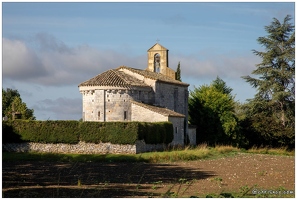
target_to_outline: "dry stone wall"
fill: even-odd
[[[68,154],[66,153],[77,154],[133,154],[146,152],[163,150],[167,145],[159,144],[153,145],[147,144],[143,141],[136,141],[136,144],[132,145],[125,145],[106,143],[101,143],[97,144],[91,143],[80,142],[77,144],[65,144],[61,143],[55,144],[46,144],[29,142],[25,143],[10,143],[2,145],[3,151],[12,152],[28,152],[51,153],[63,153]]]

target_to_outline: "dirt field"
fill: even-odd
[[[222,158],[211,160],[204,160],[163,164],[137,163],[127,163],[123,162],[119,163],[95,162],[78,163],[34,162],[2,162],[2,197],[48,197],[46,198],[63,197],[204,197],[210,194],[224,194],[233,193],[244,194],[253,197],[253,195],[266,192],[270,194],[280,192],[279,197],[285,197],[284,193],[289,193],[291,197],[295,196],[295,157],[251,154],[240,154],[232,157]]]

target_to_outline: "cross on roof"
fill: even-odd
[[[157,43],[161,40],[157,39],[157,41],[156,39]]]

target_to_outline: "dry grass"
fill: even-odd
[[[263,154],[280,155],[293,156],[295,155],[295,151],[293,150],[288,150],[288,149],[284,147],[276,148],[270,148],[264,147],[266,148],[260,148],[254,147],[250,149],[245,152],[250,153]]]
[[[187,146],[183,148],[173,149],[168,151],[160,152],[155,152],[145,153],[141,154],[141,157],[153,163],[162,162],[187,161],[203,159],[214,158],[222,156],[227,156],[234,155],[234,153],[241,151],[231,146],[218,146],[214,148],[210,147],[206,144],[201,144],[196,147],[193,147]]]
[[[230,145],[225,146],[223,145],[217,145],[215,148],[215,150],[221,153],[237,152],[239,151],[239,149]]]
[[[27,153],[12,153],[2,152],[2,161],[17,160],[32,160],[65,161],[76,161],[85,162],[89,161],[110,162],[142,162],[157,163],[164,162],[187,161],[205,159],[214,159],[220,157],[233,156],[239,153],[244,153],[267,154],[276,155],[295,156],[295,151],[289,151],[285,148],[252,148],[248,150],[244,150],[236,148],[231,146],[217,145],[214,147],[210,147],[206,144],[201,144],[196,147],[192,147],[188,146],[184,148],[180,147],[161,152],[151,152],[133,155],[121,154],[92,154],[88,155],[80,154],[61,154]]]

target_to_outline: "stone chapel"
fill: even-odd
[[[188,127],[188,88],[189,84],[175,80],[175,71],[169,68],[168,55],[168,49],[157,43],[148,50],[148,64],[146,70],[121,66],[115,69],[111,69],[100,74],[90,79],[79,84],[79,90],[82,95],[82,117],[83,121],[96,121],[100,122],[111,121],[129,121],[152,122],[170,121],[173,125],[174,131],[174,138],[171,145],[184,145],[184,139],[189,134]]]

